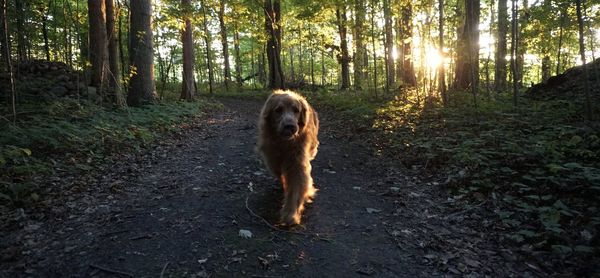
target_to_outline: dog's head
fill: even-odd
[[[287,91],[276,91],[269,97],[264,106],[262,114],[267,125],[280,137],[288,140],[292,139],[302,132],[308,120],[309,108],[308,104],[304,98],[297,94]]]

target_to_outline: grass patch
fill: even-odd
[[[205,100],[194,102],[170,102],[136,108],[132,107],[125,110],[110,110],[94,104],[78,102],[70,98],[49,103],[32,105],[25,110],[37,111],[21,117],[17,125],[3,124],[0,136],[0,201],[15,206],[22,206],[28,201],[35,201],[38,197],[36,192],[39,186],[36,182],[38,177],[54,173],[58,170],[74,174],[79,172],[92,170],[96,164],[115,152],[135,152],[147,146],[160,136],[181,128],[193,118],[202,115],[206,109],[216,105]]]

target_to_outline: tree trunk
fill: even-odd
[[[46,57],[46,61],[50,61],[51,60],[49,43],[48,30],[48,14],[46,10],[42,8],[41,10],[42,14],[42,32],[44,43],[44,52]]]
[[[225,90],[229,92],[229,84],[231,81],[231,73],[229,61],[229,53],[227,37],[227,32],[224,15],[225,11],[226,0],[219,0],[219,10],[218,14],[220,26],[220,31],[222,47],[224,66],[224,70],[223,74],[224,80]]]
[[[27,60],[27,40],[25,36],[25,25],[24,27],[25,21],[25,9],[24,5],[25,1],[21,0],[15,0],[15,13],[17,29],[17,56],[19,61],[23,61]]]
[[[512,21],[511,44],[511,71],[512,75],[513,95],[513,105],[517,107],[518,101],[518,79],[519,81],[518,74],[517,65],[518,41],[517,33],[518,31],[518,12],[517,0],[512,0]]]
[[[439,34],[439,54],[442,59],[438,69],[439,73],[439,89],[442,100],[445,107],[448,103],[448,99],[446,91],[445,72],[445,68],[443,60],[444,60],[444,49],[443,51],[444,45],[444,0],[438,0],[439,18],[439,24],[438,28]]]
[[[365,67],[364,63],[366,54],[365,49],[365,45],[363,35],[365,17],[366,13],[364,4],[364,0],[355,0],[354,5],[355,10],[354,33],[355,52],[353,62],[354,60],[354,84],[355,90],[359,91],[364,89],[363,84],[365,77]]]
[[[98,91],[103,97],[108,85],[108,71],[109,67],[108,62],[108,48],[106,31],[107,31],[105,14],[105,1],[89,0],[88,1],[89,33],[89,41],[91,69],[91,81],[90,85],[97,88]]]
[[[109,80],[109,88],[114,92],[115,96],[115,103],[117,107],[123,107],[126,105],[124,97],[122,93],[121,84],[121,79],[119,63],[119,59],[117,35],[115,31],[115,17],[114,0],[105,0],[106,8],[106,31],[108,43],[108,52],[109,70],[110,70],[108,78]]]
[[[284,77],[281,60],[281,13],[280,0],[265,0],[264,4],[265,16],[265,29],[268,35],[267,46],[267,56],[269,67],[269,72],[268,85],[270,89],[284,89]]]
[[[585,51],[584,36],[584,23],[582,15],[582,0],[576,0],[576,7],[578,27],[579,41],[579,50],[582,63],[583,71],[583,75],[584,81],[583,87],[585,98],[585,103],[584,107],[585,111],[585,118],[587,122],[591,121],[592,119],[591,100],[589,90],[590,86],[589,81],[589,76],[588,67],[586,61]]]
[[[507,64],[506,60],[507,50],[507,46],[508,20],[508,11],[507,0],[498,0],[498,28],[496,49],[495,58],[495,74],[494,78],[495,86],[495,92],[501,92],[506,90],[507,70],[506,68]]]
[[[566,12],[562,11],[561,12],[561,17],[559,31],[559,38],[558,47],[557,60],[556,75],[559,75],[561,71],[561,56],[562,50],[561,52],[563,41],[563,31],[566,18]]]
[[[239,31],[237,25],[236,26],[234,33],[234,45],[235,65],[236,77],[236,81],[239,87],[241,88],[243,84],[242,77],[242,65],[240,49],[239,35]]]
[[[373,61],[373,65],[374,63],[373,70],[374,74],[373,75],[373,86],[375,93],[376,97],[377,95],[378,77],[377,64],[376,49],[375,28],[375,16],[376,12],[375,11],[377,0],[372,0],[371,3],[371,14],[370,18],[371,24],[371,35],[372,41]]]
[[[541,82],[544,82],[548,80],[551,76],[551,67],[550,62],[551,64],[550,58],[547,54],[542,60],[542,73]]]
[[[462,0],[464,4],[464,17],[460,16],[463,21],[459,24],[458,35],[458,41],[457,52],[456,69],[453,87],[456,89],[468,89],[470,86],[477,90],[479,75],[479,30],[478,30],[480,10],[480,0]]]
[[[214,91],[214,70],[212,65],[211,48],[211,35],[208,28],[208,20],[206,6],[206,2],[203,0],[200,1],[202,7],[203,17],[203,23],[204,35],[206,50],[206,55],[209,83],[209,94],[213,95]]]
[[[338,59],[340,63],[341,67],[341,90],[345,90],[349,89],[350,85],[349,66],[350,59],[348,51],[347,38],[347,23],[346,8],[343,3],[338,5],[336,11],[336,15],[338,27],[339,34],[341,42],[340,45],[340,53]]]
[[[9,77],[10,95],[7,95],[8,103],[12,106],[10,107],[12,114],[13,119],[13,124],[16,124],[16,119],[17,115],[16,108],[16,92],[15,88],[11,57],[10,50],[11,52],[11,46],[10,39],[8,35],[7,0],[0,0],[0,23],[1,47],[3,60],[5,64],[5,68]]]
[[[324,86],[326,85],[326,75],[325,58],[325,52],[322,48],[321,50],[321,85]]]
[[[119,56],[121,67],[121,72],[124,76],[128,75],[126,68],[125,55],[123,43],[123,29],[124,29],[122,25],[122,15],[121,13],[123,8],[122,7],[118,0],[117,1],[117,3],[119,7],[118,18],[119,18],[118,23],[119,27],[118,34],[118,38]]]
[[[412,13],[412,6],[409,2],[401,7],[402,21],[401,25],[402,27],[402,33],[401,31],[403,45],[402,49],[401,58],[403,62],[403,68],[402,72],[403,80],[404,84],[411,86],[416,86],[417,84],[412,56],[412,30],[413,26],[412,21],[413,18]]]
[[[383,0],[384,20],[385,37],[386,53],[386,73],[387,71],[386,80],[386,88],[391,88],[394,86],[396,73],[395,72],[394,57],[393,53],[394,41],[392,21],[391,8],[390,0]]]
[[[154,77],[153,58],[153,43],[152,20],[152,7],[151,0],[137,0],[130,2],[130,23],[129,34],[138,34],[136,35],[131,35],[129,45],[130,67],[132,71],[129,84],[129,92],[127,101],[130,106],[139,106],[145,104],[156,103],[156,93]]]
[[[179,97],[183,100],[191,101],[194,99],[195,91],[194,65],[195,61],[193,38],[193,30],[191,22],[191,15],[192,11],[191,0],[182,0],[181,4],[183,12],[184,29],[182,31],[183,64],[183,69],[182,76],[183,78],[181,96]]]

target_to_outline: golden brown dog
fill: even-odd
[[[261,154],[266,165],[273,174],[281,181],[284,191],[284,199],[282,208],[280,212],[280,220],[283,224],[290,225],[299,224],[305,202],[311,202],[317,190],[313,185],[310,162],[316,155],[319,142],[317,137],[319,125],[318,115],[303,97],[291,91],[275,91],[267,100],[262,109],[259,121],[259,135],[257,149]]]

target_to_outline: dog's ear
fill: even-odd
[[[305,99],[299,99],[299,101],[301,105],[300,114],[298,122],[298,124],[300,127],[304,127],[309,122],[311,114],[312,114],[311,109],[308,103]]]
[[[276,101],[275,100],[275,96],[273,95],[271,95],[266,101],[261,112],[262,117],[265,119],[265,120],[270,118],[275,106]]]

